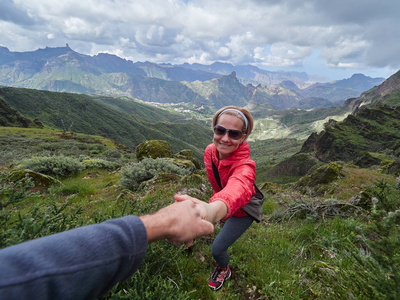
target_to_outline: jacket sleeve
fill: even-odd
[[[118,282],[131,276],[139,266],[144,257],[147,250],[147,235],[145,227],[139,218],[134,216],[128,216],[82,227],[26,242],[0,250],[0,299],[94,299],[100,296]]]
[[[223,220],[225,220],[229,218],[236,213],[236,212],[247,204],[255,193],[254,187],[255,177],[255,166],[254,162],[250,161],[247,163],[238,162],[238,166],[232,166],[232,172],[229,176],[225,186],[223,183],[224,188],[218,192],[214,193],[209,202],[212,202],[218,199],[223,201],[227,206],[228,210],[227,214]]]

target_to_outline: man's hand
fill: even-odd
[[[206,220],[212,223],[215,223],[219,221],[225,217],[227,213],[227,207],[225,203],[223,201],[217,200],[211,203],[207,203],[201,200],[185,195],[175,194],[174,198],[177,202],[186,201],[191,201],[195,202],[198,206],[201,212],[201,217]]]
[[[202,218],[202,210],[196,202],[191,200],[181,200],[161,209],[154,214],[140,217],[146,228],[148,237],[148,244],[158,240],[165,239],[178,243],[184,242],[187,247],[192,245],[194,239],[201,236],[210,234],[214,232],[214,225]]]

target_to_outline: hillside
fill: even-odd
[[[389,101],[375,105],[363,105],[341,122],[329,120],[320,134],[311,135],[306,144],[294,138],[250,141],[252,156],[257,164],[257,183],[265,195],[263,220],[259,223],[253,223],[240,239],[231,246],[231,277],[218,292],[211,291],[207,285],[211,270],[215,267],[210,245],[224,223],[216,224],[214,234],[196,239],[192,247],[177,246],[163,240],[151,244],[138,272],[113,287],[101,299],[376,299],[398,299],[400,276],[398,255],[400,248],[400,189],[396,184],[400,169],[400,130],[399,99],[395,90],[382,97]],[[150,214],[173,202],[175,193],[188,194],[206,202],[213,194],[203,169],[182,167],[182,160],[175,161],[182,175],[154,170],[161,164],[159,160],[149,160],[148,165],[140,163],[131,146],[141,138],[151,139],[155,137],[169,140],[174,154],[192,144],[208,143],[211,139],[207,125],[214,109],[209,107],[187,110],[187,104],[170,105],[168,110],[122,97],[92,96],[4,87],[0,90],[0,120],[7,120],[8,127],[0,126],[0,249],[40,237],[128,215]],[[251,103],[257,122],[274,118],[295,135],[295,128],[303,128],[336,114],[346,113],[350,107],[340,106],[310,111],[300,110],[276,111],[267,106]],[[128,142],[129,150],[103,137],[76,133],[81,131],[98,133]],[[43,129],[29,128],[32,117],[43,123]],[[137,185],[132,189],[125,183],[128,179]],[[172,163],[174,156],[162,160],[164,164]],[[257,124],[258,135],[262,137],[262,126]],[[141,173],[153,174],[144,178]],[[235,80],[234,76],[222,80]]]
[[[26,128],[36,126],[42,126],[38,121],[36,125],[29,119],[24,117],[16,110],[10,107],[11,106],[0,97],[0,126],[15,127],[24,127]]]
[[[311,135],[304,144],[300,153],[311,152],[321,161],[326,162],[339,160],[348,161],[352,161],[368,153],[380,153],[386,156],[400,157],[400,114],[399,107],[394,107],[381,106],[374,108],[364,108],[354,115],[350,115],[341,122],[335,122],[325,126],[325,130],[317,134]],[[376,164],[380,163],[379,158]]]
[[[224,223],[215,226],[215,234],[197,238],[192,247],[178,246],[163,239],[148,246],[147,253],[137,272],[105,293],[100,299],[332,299],[399,299],[398,283],[400,279],[399,259],[400,190],[394,187],[395,178],[376,169],[360,168],[350,164],[344,166],[339,177],[333,181],[323,196],[317,197],[300,192],[293,186],[278,185],[268,182],[260,185],[265,196],[263,221],[253,224],[230,248],[232,275],[219,292],[211,291],[207,285],[211,271],[215,266],[211,245]],[[203,170],[196,170],[184,176],[173,173],[157,173],[150,178],[142,179],[139,190],[127,189],[121,180],[127,176],[122,170],[139,166],[149,171],[156,162],[146,167],[138,161],[134,154],[118,149],[112,141],[78,133],[74,139],[63,139],[60,131],[4,127],[0,127],[0,206],[1,212],[0,249],[41,237],[123,216],[151,214],[173,202],[175,193],[186,193],[206,202],[213,194]],[[270,152],[270,158],[278,160],[298,145],[296,140],[286,140],[282,144],[274,146],[268,141],[259,148]]]
[[[35,90],[11,88],[0,88],[0,97],[14,109],[29,119],[37,119],[45,125],[50,127],[68,131],[98,135],[110,138],[132,149],[144,140],[155,139],[162,139],[171,143],[173,150],[186,148],[194,151],[197,156],[201,157],[202,150],[211,138],[211,132],[200,123],[192,122],[188,123],[183,121],[176,124],[170,120],[184,120],[185,116],[178,113],[171,114],[164,110],[131,101],[121,101],[111,104],[108,98],[108,106],[100,102],[107,102],[107,98],[95,98],[85,95],[51,92]],[[119,105],[118,109],[114,108]]]
[[[364,93],[358,98],[348,100],[345,105],[352,109],[353,113],[347,116],[343,121],[329,120],[322,131],[312,133],[304,143],[298,154],[276,165],[271,172],[271,176],[278,174],[290,176],[290,175],[303,176],[315,165],[319,162],[326,163],[336,161],[350,162],[361,167],[379,166],[388,162],[396,162],[391,172],[395,174],[400,173],[400,168],[395,166],[400,165],[400,75],[399,71],[380,85]],[[300,167],[305,163],[308,167]],[[299,169],[303,171],[293,171]]]

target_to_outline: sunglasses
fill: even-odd
[[[218,136],[224,136],[227,131],[228,131],[228,137],[234,140],[239,140],[242,136],[243,135],[242,131],[233,129],[228,129],[222,126],[218,125],[217,124],[214,128],[214,133]]]

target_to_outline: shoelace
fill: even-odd
[[[228,269],[224,270],[223,269],[218,267],[213,273],[212,275],[212,279],[214,280],[221,281],[225,277],[227,270]]]

